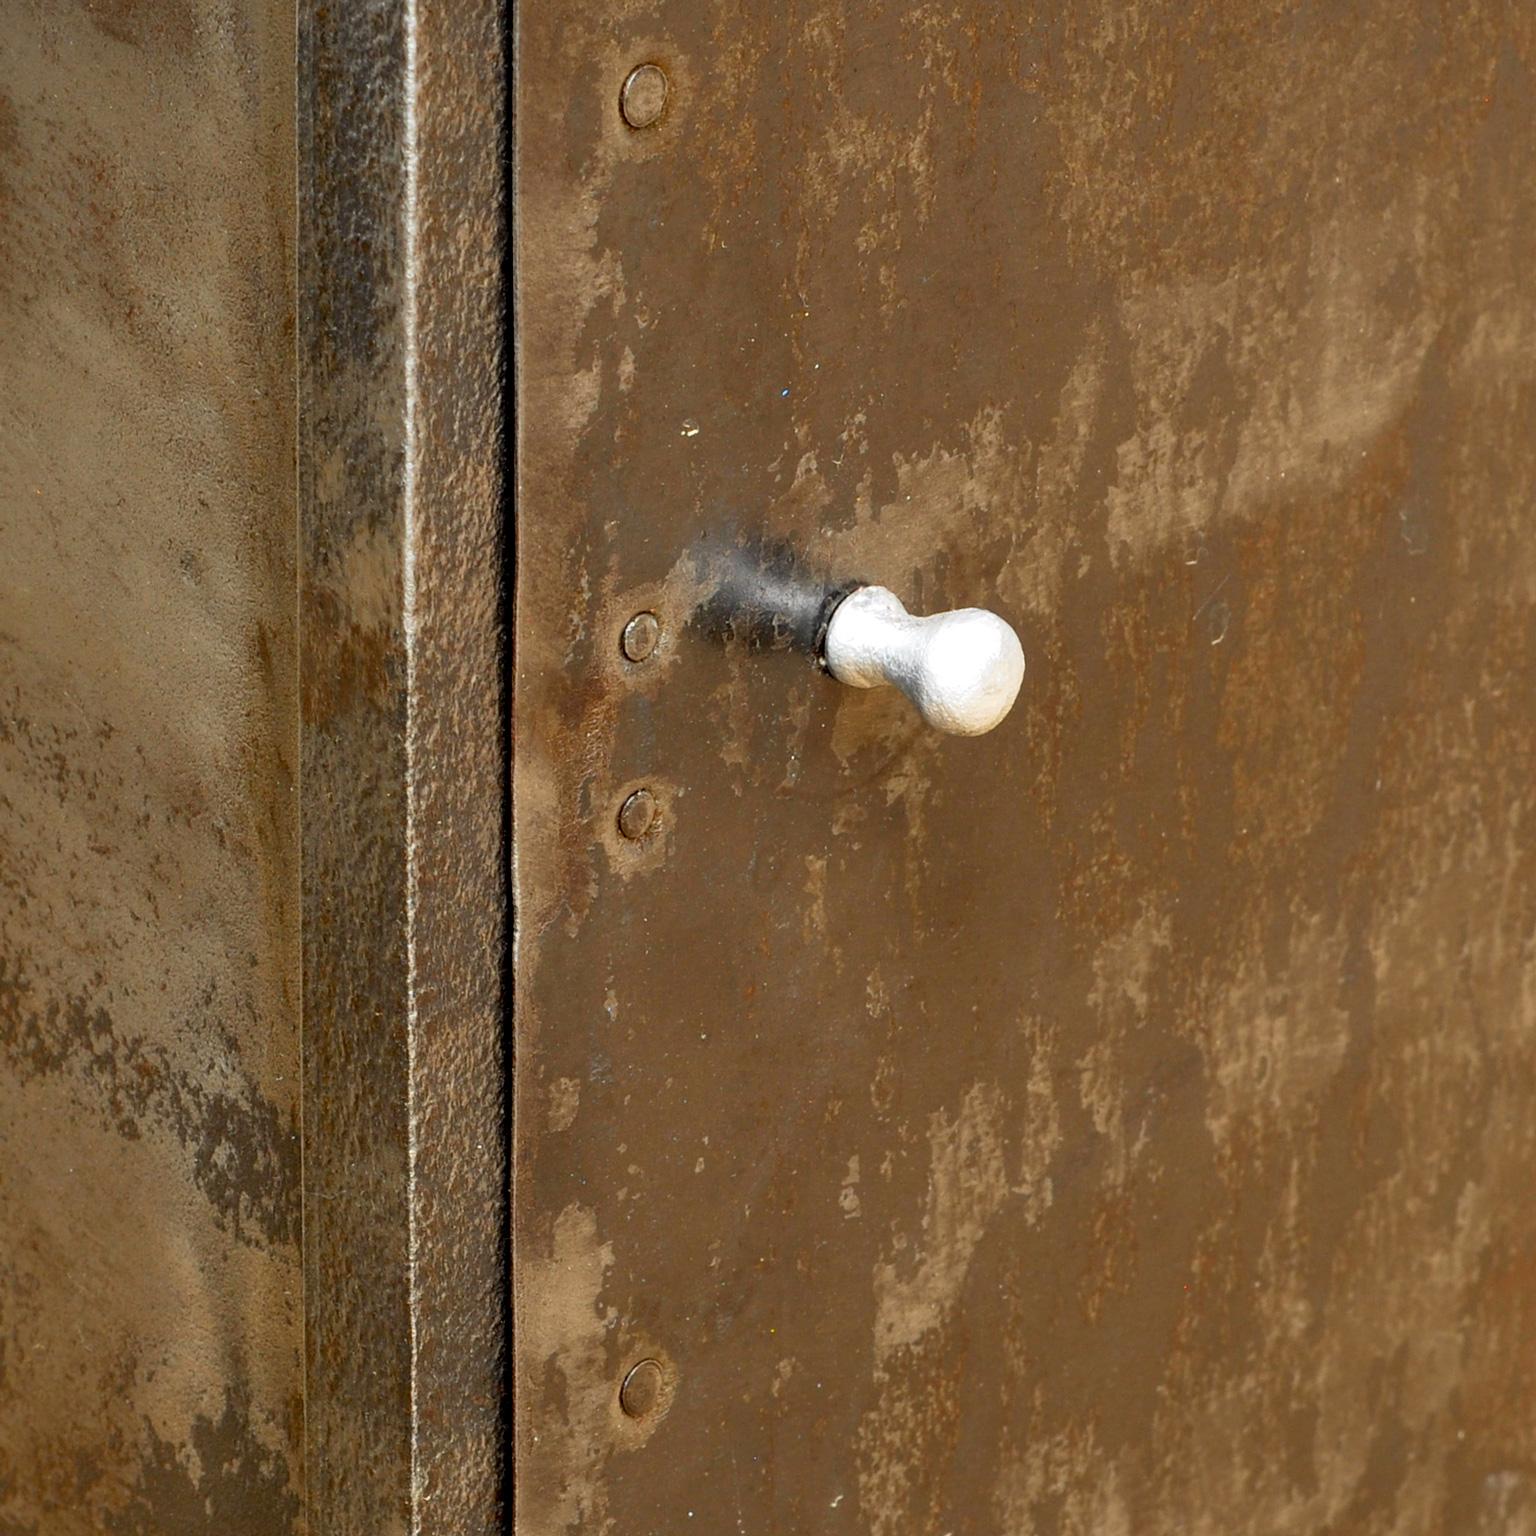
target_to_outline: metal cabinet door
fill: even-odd
[[[1508,1532],[1535,1530],[1534,867],[1536,339],[1533,18],[1528,6],[1064,0],[1049,3],[660,0],[647,6],[522,5],[516,46],[515,1233],[518,1530],[551,1533]],[[801,619],[850,582],[880,582],[922,610],[979,603],[1018,627],[1030,667],[1012,717],[973,741],[934,734],[893,690],[840,687],[805,649]],[[619,809],[644,789],[655,815],[625,836]],[[638,614],[656,616],[655,649],[623,642]]]

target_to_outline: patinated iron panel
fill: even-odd
[[[11,1536],[190,1532],[275,1536],[298,1529],[302,1497],[297,734],[293,368],[293,10],[286,0],[241,0],[225,6],[113,3],[62,5],[20,0],[0,20],[0,1528]]]
[[[518,1529],[523,1532],[961,1533],[1508,1532],[1536,1530],[1536,783],[1536,289],[1536,21],[1528,5],[1080,0],[1043,4],[658,1],[522,6],[517,57],[518,562],[515,703]],[[983,602],[1019,626],[1031,667],[1012,719],[979,741],[937,738],[893,694],[840,689],[795,647],[797,615],[848,580],[878,581],[927,608]],[[655,652],[629,661],[620,634],[641,610],[661,620]],[[658,117],[652,76],[633,128],[622,86],[645,63],[669,81]],[[622,835],[618,808],[643,788],[657,808],[644,837]]]

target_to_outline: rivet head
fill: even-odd
[[[652,829],[657,818],[657,805],[654,795],[644,788],[633,791],[624,801],[618,815],[618,826],[623,836],[631,840],[643,839]]]
[[[634,1365],[627,1373],[620,1388],[619,1401],[622,1410],[629,1418],[642,1419],[655,1410],[660,1398],[664,1379],[661,1365],[655,1359],[645,1359]]]
[[[622,116],[630,128],[639,130],[652,126],[661,118],[667,99],[669,87],[667,76],[659,66],[653,63],[645,63],[633,69],[625,80],[621,91],[620,102]]]
[[[639,663],[649,658],[655,650],[659,641],[661,631],[660,622],[655,614],[647,611],[639,613],[630,619],[623,629],[621,640],[622,653],[629,661]]]

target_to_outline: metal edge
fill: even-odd
[[[363,6],[303,6],[299,25],[299,541],[307,1505],[311,1531],[478,1532],[502,1528],[508,1297],[505,976],[506,925],[505,556],[503,513],[504,13],[497,0],[376,0]]]

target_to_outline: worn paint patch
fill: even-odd
[[[608,1271],[613,1261],[612,1245],[599,1241],[594,1211],[572,1204],[555,1219],[547,1258],[524,1265],[520,1280],[517,1340],[521,1371],[544,1391],[555,1393],[564,1406],[559,1419],[541,1423],[536,1436],[542,1451],[538,1473],[520,1487],[521,1518],[531,1531],[610,1531],[617,1525],[609,1510],[600,1470],[612,1449],[615,1391],[608,1364],[610,1332],[618,1320],[602,1300]]]
[[[0,957],[0,1060],[18,1083],[58,1075],[72,1082],[83,1112],[93,1114],[125,1141],[154,1135],[173,1139],[181,1147],[188,1174],[236,1239],[261,1244],[297,1244],[300,1148],[297,1125],[282,1123],[276,1106],[262,1096],[236,1066],[240,1044],[231,1032],[197,1019],[192,1026],[217,1041],[222,1062],[193,1075],[169,1051],[142,1039],[120,1037],[109,1010],[80,996],[45,1000],[28,977],[11,973]]]
[[[968,1094],[952,1120],[936,1117],[930,1131],[931,1167],[927,1209],[912,1261],[879,1264],[873,1274],[876,1298],[875,1355],[877,1368],[897,1349],[917,1343],[943,1322],[957,1303],[976,1248],[1010,1191],[1003,1141],[1004,1104],[996,1087],[977,1084]]]
[[[290,1486],[285,1463],[249,1434],[242,1405],[229,1401],[217,1419],[200,1418],[191,1425],[185,1447],[150,1435],[128,1503],[104,1527],[115,1536],[157,1536],[166,1531],[219,1533],[244,1527],[257,1531],[279,1531],[293,1527],[300,1519],[300,1501]]]

